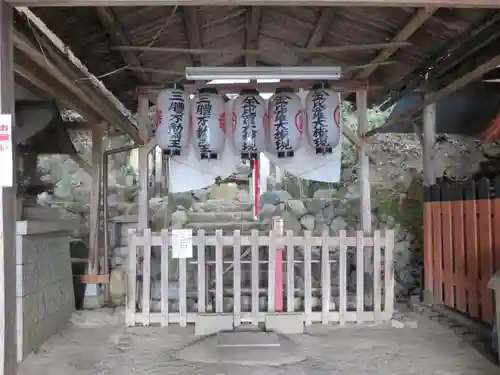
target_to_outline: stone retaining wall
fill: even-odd
[[[36,223],[24,221],[17,224],[16,272],[17,276],[16,294],[17,298],[17,351],[18,361],[22,361],[28,354],[35,350],[47,339],[52,335],[60,331],[67,323],[75,308],[68,232],[61,231],[56,223]]]

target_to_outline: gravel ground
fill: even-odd
[[[302,362],[278,367],[223,365],[187,362],[178,359],[172,354],[194,340],[193,330],[174,326],[169,328],[149,327],[124,328],[121,315],[104,310],[76,314],[66,329],[52,338],[38,351],[27,358],[20,366],[19,375],[200,375],[299,375],[371,374],[384,375],[398,374],[405,375],[488,375],[499,374],[499,369],[445,325],[423,316],[413,315],[391,324],[372,326],[362,326],[352,325],[344,327],[314,325],[307,334],[291,337],[306,354],[307,359]]]

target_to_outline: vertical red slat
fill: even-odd
[[[495,197],[492,201],[493,221],[493,239],[494,261],[494,272],[500,271],[500,176],[494,180],[494,193]]]
[[[461,184],[457,183],[452,186],[452,190],[453,198],[451,210],[452,210],[452,224],[453,244],[454,266],[455,264],[454,274],[456,299],[455,303],[456,309],[463,313],[467,313],[467,307],[465,283],[465,261],[465,238],[464,233],[466,228],[464,226],[464,217],[463,192]]]
[[[429,298],[433,298],[433,247],[432,249],[433,240],[432,208],[433,203],[431,197],[431,191],[430,187],[424,187],[424,208],[423,206],[424,214],[423,218],[424,230],[424,275],[425,279],[424,284],[425,295]]]
[[[454,289],[453,260],[452,224],[451,195],[450,186],[447,184],[443,184],[441,190],[442,195],[441,197],[442,201],[441,205],[442,231],[442,241],[443,263],[444,300],[446,307],[455,308]]]
[[[488,179],[484,178],[477,182],[477,199],[479,235],[478,234],[479,244],[479,261],[480,277],[479,288],[482,320],[490,325],[493,320],[493,295],[492,290],[488,288],[487,284],[492,276],[493,264],[493,250],[492,227],[492,214],[490,196],[490,183]]]
[[[479,317],[479,306],[478,283],[479,278],[478,257],[478,233],[477,214],[475,196],[476,198],[475,185],[474,181],[471,180],[464,183],[464,197],[465,225],[466,231],[464,232],[465,236],[466,250],[466,287],[468,298],[468,311],[471,316],[475,317]]]
[[[433,202],[432,207],[433,238],[433,243],[432,247],[433,251],[433,284],[434,282],[433,291],[434,303],[443,303],[443,287],[442,289],[443,281],[442,242],[442,231],[441,224],[442,226],[441,213],[441,190],[439,186],[433,185],[431,188],[431,194]]]

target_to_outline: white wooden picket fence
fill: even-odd
[[[283,299],[285,312],[301,312],[306,325],[313,323],[377,322],[391,319],[394,308],[394,280],[393,265],[394,231],[375,231],[371,237],[360,231],[350,237],[343,230],[334,238],[326,231],[320,236],[313,236],[309,230],[302,236],[295,236],[291,230],[283,236],[278,236],[273,231],[264,235],[255,230],[248,235],[243,235],[237,230],[229,236],[219,230],[213,235],[207,235],[200,229],[193,237],[193,259],[172,259],[170,245],[172,237],[168,229],[156,234],[147,229],[139,236],[134,229],[129,232],[129,248],[126,319],[128,326],[158,324],[162,325],[195,323],[198,314],[234,314],[234,327],[246,321],[255,324],[265,321],[266,313],[275,311],[275,273],[276,249],[283,249]],[[142,280],[151,280],[152,246],[161,256],[161,297],[159,311],[151,311],[151,283],[138,281],[137,275],[142,273]],[[366,250],[373,252],[373,274],[368,283],[364,272],[356,272],[354,290],[348,284],[348,259],[355,264],[356,270],[363,270]],[[171,304],[172,285],[176,286],[176,307]],[[367,284],[370,289],[370,307],[365,301]],[[334,266],[336,271],[336,281],[331,277]],[[347,300],[354,299],[354,308]]]

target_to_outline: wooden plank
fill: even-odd
[[[215,258],[216,262],[215,269],[216,288],[215,303],[215,309],[216,313],[223,313],[223,246],[222,237],[223,233],[222,230],[216,230],[216,238],[217,242],[215,250]]]
[[[454,198],[451,203],[452,219],[453,248],[454,262],[455,268],[454,272],[455,288],[455,293],[456,297],[455,306],[458,311],[465,313],[467,312],[467,306],[465,280],[466,276],[465,270],[466,266],[465,247],[465,234],[466,229],[464,225],[464,213],[463,190],[461,183],[455,183],[452,188],[452,194],[454,194]]]
[[[251,273],[251,296],[252,300],[251,304],[252,314],[252,324],[257,325],[259,321],[259,236],[258,231],[254,229],[251,233]]]
[[[322,302],[322,324],[329,324],[329,316],[331,296],[331,273],[330,258],[328,242],[329,230],[324,228],[322,237],[324,241],[321,250],[321,280]]]
[[[161,249],[161,311],[163,319],[162,320],[162,326],[168,326],[169,322],[168,318],[169,316],[169,270],[170,254],[169,229],[161,229],[161,238],[162,242]]]
[[[267,262],[268,270],[268,278],[267,309],[268,312],[275,312],[275,297],[276,263],[276,252],[277,248],[275,240],[277,236],[274,230],[271,233],[271,242],[268,249],[268,264]]]
[[[437,8],[432,7],[430,8],[424,8],[417,10],[410,20],[405,24],[403,28],[396,33],[392,40],[393,42],[407,41],[429,20],[437,10]],[[373,65],[365,69],[356,76],[356,78],[362,79],[366,79],[379,67],[376,64],[387,60],[397,52],[398,48],[393,47],[382,50],[371,62]]]
[[[97,129],[92,132],[92,169],[91,182],[92,180],[90,203],[90,214],[89,225],[90,229],[89,240],[89,268],[87,272],[90,274],[97,274],[99,271],[99,248],[101,232],[100,228],[101,210],[101,197],[102,187],[101,185],[102,181],[103,133]]]
[[[137,300],[136,301],[137,293],[137,253],[136,234],[136,230],[130,229],[128,232],[128,258],[127,263],[128,263],[126,291],[126,322],[127,326],[134,326],[136,322],[135,321],[136,308]]]
[[[78,279],[79,283],[84,284],[109,284],[109,274],[94,274],[92,275],[75,275]]]
[[[357,319],[357,323],[363,323],[362,318],[364,310],[365,295],[364,280],[364,258],[364,235],[363,231],[358,231],[356,235],[357,242],[356,251],[356,309],[358,318]]]
[[[233,308],[234,316],[234,327],[241,325],[241,278],[242,274],[241,263],[241,243],[240,239],[241,235],[241,230],[235,230],[233,234],[235,241],[233,256],[234,269],[233,274],[233,296],[234,310]]]
[[[478,213],[478,237],[479,243],[478,247],[479,253],[479,262],[480,278],[479,287],[481,310],[481,319],[488,324],[493,323],[493,292],[487,286],[489,281],[493,275],[493,267],[494,263],[493,256],[492,219],[492,213],[490,195],[490,183],[488,179],[483,178],[476,182],[477,192],[476,200]]]
[[[442,241],[443,263],[444,303],[451,308],[455,308],[454,287],[453,258],[454,257],[453,250],[453,229],[452,225],[451,196],[451,190],[449,184],[443,184],[441,188],[442,194],[441,208],[442,212]]]
[[[311,243],[311,231],[304,231],[304,238],[305,242],[304,251],[304,309],[305,318],[304,316],[306,326],[312,323],[311,317],[312,307],[312,277],[311,258],[312,254]]]
[[[426,298],[430,298],[433,294],[433,266],[434,268],[433,259],[433,230],[434,228],[432,220],[432,205],[430,187],[424,187],[423,221],[424,227],[424,287]]]
[[[433,103],[428,105],[424,109],[423,143],[423,159],[424,181],[424,186],[430,186],[436,184],[436,176],[434,162],[434,154],[436,131],[436,105]]]
[[[295,267],[294,256],[293,235],[293,231],[288,230],[286,234],[286,244],[287,266],[287,312],[293,312],[295,308]]]
[[[442,214],[441,209],[441,188],[437,185],[432,185],[431,188],[432,202],[433,200],[432,209],[432,221],[434,229],[433,232],[433,266],[434,264],[433,273],[433,279],[434,283],[433,290],[433,303],[444,303],[443,292],[443,271],[442,248],[442,222],[441,218]]]
[[[149,318],[150,310],[151,292],[150,294],[151,278],[151,229],[147,228],[143,230],[144,245],[143,246],[143,260],[142,264],[143,266],[142,275],[143,279],[142,286],[143,289],[142,294],[142,311],[141,311],[146,318],[146,322],[145,325],[149,325],[148,316]]]
[[[339,294],[340,292],[339,301],[339,321],[340,325],[344,325],[346,321],[347,305],[347,259],[346,234],[346,230],[341,230],[339,233]]]
[[[178,292],[179,300],[179,313],[181,317],[180,325],[183,327],[187,327],[187,269],[187,265],[186,258],[180,258],[178,263],[179,269],[179,282],[178,286],[179,290]]]
[[[478,284],[479,276],[478,253],[478,227],[476,203],[476,191],[475,182],[471,180],[464,182],[464,194],[465,228],[468,228],[465,232],[466,254],[466,275],[467,285],[466,285],[468,300],[468,313],[473,317],[479,317],[479,291]]]
[[[198,244],[197,245],[197,268],[198,280],[197,284],[198,292],[198,300],[197,304],[199,313],[206,313],[206,286],[207,282],[206,275],[205,252],[206,251],[205,242],[205,230],[199,229],[197,233]]]
[[[375,229],[374,234],[374,249],[373,253],[374,257],[374,275],[373,279],[374,301],[374,318],[377,323],[382,321],[381,307],[382,303],[381,296],[382,289],[381,280],[382,271],[381,264],[382,266],[381,248],[383,244],[380,231]]]
[[[394,231],[390,230],[385,230],[385,246],[384,253],[385,257],[384,262],[384,280],[385,292],[384,311],[387,319],[391,319],[394,312],[394,302],[395,304],[394,296],[395,290],[394,263]]]

